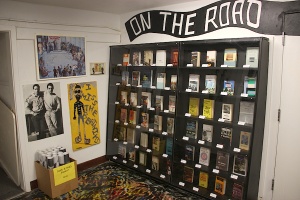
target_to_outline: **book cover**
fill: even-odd
[[[248,65],[253,68],[258,68],[258,64],[259,52],[259,48],[257,47],[248,47],[246,51],[246,65]]]
[[[120,137],[120,133],[121,135],[120,131],[121,127],[119,124],[115,124],[114,127],[114,129],[112,139],[119,139]]]
[[[251,133],[250,132],[242,131],[240,133],[239,147],[240,149],[248,151],[250,148]]]
[[[144,128],[148,128],[149,126],[149,114],[145,112],[142,112],[141,115],[141,126]]]
[[[203,102],[203,116],[205,116],[205,118],[212,119],[214,118],[214,100],[208,99],[204,99]]]
[[[152,169],[156,171],[160,170],[159,169],[159,158],[156,156],[152,156]]]
[[[176,96],[172,95],[170,95],[169,98],[169,112],[174,113],[175,113],[176,105]]]
[[[120,118],[120,122],[125,123],[127,123],[127,109],[125,108],[121,108]]]
[[[122,71],[121,80],[121,84],[123,85],[127,85],[129,80],[129,72],[127,71]]]
[[[189,102],[189,114],[191,114],[191,116],[199,116],[199,104],[200,100],[201,99],[197,98],[190,97]]]
[[[171,79],[170,88],[172,90],[176,90],[177,86],[177,75],[171,75]]]
[[[142,92],[141,97],[141,104],[143,107],[148,109],[151,108],[151,93],[149,92]]]
[[[118,139],[121,141],[126,141],[127,139],[127,131],[126,127],[120,126],[120,134]]]
[[[175,134],[174,133],[174,118],[168,117],[167,120],[167,133],[171,135]]]
[[[194,161],[195,147],[195,146],[190,145],[186,145],[185,148],[185,160],[188,161]]]
[[[184,166],[183,176],[183,180],[190,183],[193,183],[194,173],[194,169],[190,167],[186,166]]]
[[[157,112],[159,112],[163,110],[163,96],[158,96],[157,94],[155,101],[155,108]]]
[[[198,74],[190,74],[189,77],[189,82],[188,89],[191,89],[192,92],[199,92],[200,79],[200,75]]]
[[[159,131],[163,130],[162,129],[162,116],[158,115],[154,115],[154,130]]]
[[[129,113],[129,123],[133,125],[136,125],[136,111],[134,110],[130,110]]]
[[[139,164],[145,166],[147,165],[147,154],[145,152],[141,152],[140,150],[139,155]]]
[[[166,54],[166,50],[157,50],[156,53],[156,66],[166,66],[166,58],[167,60]]]
[[[222,106],[222,119],[224,119],[226,121],[231,122],[233,117],[233,104],[231,104],[223,103]]]
[[[225,49],[224,54],[224,65],[227,65],[229,67],[236,67],[237,57],[237,49],[233,48],[228,48],[230,49]]]
[[[140,72],[141,80],[141,84],[143,88],[151,88],[152,84],[152,75],[153,71],[151,70],[144,70],[146,71],[142,71]]]
[[[187,120],[186,125],[186,136],[192,139],[196,139],[197,138],[198,126],[198,121],[194,120]]]
[[[157,73],[157,81],[156,88],[159,89],[164,89],[165,87],[166,73]]]
[[[209,166],[210,160],[210,154],[211,150],[208,148],[204,147],[200,147],[199,162],[201,164],[207,166]]]
[[[127,128],[127,142],[133,144],[135,144],[135,129],[129,128]]]
[[[254,102],[242,101],[241,100],[240,104],[239,121],[242,122],[246,122],[244,123],[252,125],[253,124],[254,114],[254,110],[255,104]]]
[[[201,53],[202,52],[196,51],[192,51],[191,54],[191,64],[195,67],[200,67]]]
[[[141,147],[148,148],[148,135],[149,134],[142,132],[140,138],[140,145]]]
[[[223,91],[223,92],[227,92],[227,95],[233,95],[234,93],[235,81],[233,80],[224,80]]]
[[[141,63],[141,52],[137,51],[138,52],[133,52],[133,59],[132,64],[135,66],[139,66]]]
[[[130,54],[125,53],[124,55],[123,53],[123,61],[122,65],[125,66],[127,66],[129,64],[130,58]]]
[[[130,104],[132,107],[136,107],[137,105],[137,93],[133,92],[131,92],[130,95]]]
[[[127,104],[128,102],[127,98],[128,94],[127,91],[121,91],[121,95],[120,99],[122,104]]]
[[[177,48],[173,48],[171,51],[171,61],[170,61],[173,66],[173,67],[177,67],[178,65],[178,49]]]
[[[247,157],[240,155],[235,155],[234,158],[233,169],[233,173],[238,174],[236,175],[246,176],[247,174],[247,169],[248,161]]]
[[[214,191],[217,193],[222,194],[220,195],[224,195],[226,191],[226,179],[219,176],[216,176],[215,183],[215,187]]]
[[[119,144],[118,147],[118,154],[122,157],[120,158],[126,159],[126,152],[127,154],[126,150],[126,146],[122,144]]]
[[[217,76],[215,75],[206,75],[205,78],[205,90],[210,94],[215,94],[216,92],[216,84]]]
[[[170,156],[172,156],[173,148],[173,139],[168,137],[166,140],[166,154]]]
[[[248,94],[249,97],[255,97],[256,93],[256,77],[251,77],[245,76],[244,79],[244,89],[243,93],[246,94]]]
[[[128,152],[128,159],[131,161],[135,162],[136,156],[136,152],[135,148],[130,148]]]
[[[216,167],[216,169],[222,170],[224,171],[228,171],[229,161],[229,153],[224,152],[220,151],[217,151]]]
[[[147,66],[151,66],[153,63],[153,51],[151,50],[146,50],[148,51],[144,51],[144,65]]]
[[[132,71],[132,86],[139,86],[140,84],[140,71]]]
[[[233,183],[232,194],[232,196],[233,200],[243,200],[243,193],[244,187],[241,185],[237,183]]]
[[[208,65],[208,67],[215,67],[216,65],[216,56],[217,52],[214,50],[210,50],[212,51],[207,51],[207,55],[206,62]]]
[[[209,187],[208,186],[208,180],[209,176],[208,173],[201,171],[200,170],[199,177],[199,186],[205,188]]]
[[[213,134],[213,127],[212,125],[204,124],[203,123],[202,135],[202,139],[203,141],[212,142]]]
[[[227,148],[231,146],[232,136],[232,128],[228,128],[224,127],[222,128],[221,129],[221,144],[222,144]]]
[[[160,144],[161,146],[160,141],[161,141],[159,137],[155,137],[155,135],[152,139],[152,150],[158,152],[160,151]]]

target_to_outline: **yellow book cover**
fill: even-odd
[[[193,116],[198,116],[199,114],[199,98],[190,98],[189,101],[189,113]]]
[[[219,194],[223,195],[225,194],[226,184],[226,179],[218,176],[216,176],[215,183],[215,192],[219,193]]]
[[[251,133],[249,132],[241,131],[240,134],[240,138],[239,147],[240,149],[248,151],[250,146]]]
[[[199,177],[199,186],[206,188],[208,187],[208,173],[204,172],[200,172]]]
[[[204,99],[203,106],[203,116],[205,116],[207,118],[212,119],[214,116],[214,100],[208,99]]]

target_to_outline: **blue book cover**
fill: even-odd
[[[147,70],[149,71],[141,71],[141,83],[142,87],[147,88],[151,88],[152,84],[152,70]]]
[[[171,138],[167,138],[166,147],[166,154],[170,156],[172,156],[173,143],[173,139]]]
[[[233,95],[234,93],[234,89],[235,81],[233,80],[225,80],[224,83],[223,92],[227,92],[227,95]]]

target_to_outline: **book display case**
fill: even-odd
[[[226,39],[145,44],[111,46],[107,133],[107,155],[109,159],[146,174],[156,179],[209,199],[257,199],[259,181],[264,128],[267,89],[269,45],[267,38],[239,38],[237,39]]]

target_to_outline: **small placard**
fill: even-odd
[[[148,173],[151,173],[151,170],[150,169],[146,169],[147,174]]]
[[[129,106],[128,102],[127,104],[126,102],[125,106]]]
[[[208,64],[202,64],[202,67],[208,67]]]
[[[126,145],[128,144],[127,141],[124,141],[123,144]]]
[[[192,90],[191,89],[187,89],[184,91],[188,92],[192,92]]]
[[[141,85],[136,86],[139,87],[139,88],[143,86]]]
[[[217,195],[213,193],[210,193],[210,197],[215,198],[217,197]]]
[[[123,124],[126,126],[129,124],[126,122]]]
[[[115,120],[115,123],[120,123],[120,121],[119,120]]]
[[[164,110],[164,113],[169,113],[169,110]]]
[[[147,149],[147,150],[145,151],[149,153],[153,151],[151,149]]]
[[[199,115],[200,120],[201,119],[205,119],[205,116],[201,115]]]
[[[115,84],[118,86],[121,84],[119,82]]]
[[[115,140],[117,143],[118,139],[119,138],[114,138],[114,142]]]
[[[203,95],[204,94],[208,94],[208,90],[202,90]]]
[[[168,157],[168,154],[163,154],[162,156],[166,158]]]
[[[170,87],[165,87],[164,90],[170,90]]]
[[[241,152],[241,149],[237,148],[236,148],[233,149],[234,152],[239,152],[237,153]]]
[[[179,185],[184,187],[185,185],[185,183],[181,182],[179,182]]]
[[[166,132],[162,132],[162,135],[168,135],[168,133]]]
[[[173,64],[167,64],[167,67],[173,67]]]
[[[125,160],[123,160],[123,163],[126,164],[128,162]]]
[[[227,95],[229,93],[225,92],[221,92],[221,95]]]
[[[130,84],[125,85],[128,87],[129,87],[132,85]]]
[[[248,94],[244,93],[241,93],[241,97],[248,97]]]
[[[155,110],[155,108],[154,107],[150,107],[149,110]]]
[[[131,66],[133,65],[129,63],[127,66]]]
[[[151,132],[154,132],[154,129],[151,128],[147,131]]]
[[[122,64],[117,64],[117,66],[122,66]]]
[[[226,65],[221,65],[221,67],[229,67]]]
[[[193,67],[193,64],[187,64],[186,67]]]
[[[151,89],[156,89],[156,86],[151,86]]]
[[[244,126],[245,124],[245,122],[239,121],[238,120],[238,125],[240,125]]]
[[[141,108],[142,106],[143,105],[138,105],[137,108]]]
[[[117,160],[117,157],[115,156],[112,157],[114,158],[112,159]]]
[[[181,159],[181,163],[186,164],[188,162],[185,160]]]
[[[219,174],[219,170],[217,169],[213,169],[213,171],[211,172],[218,174]]]
[[[206,142],[202,140],[200,140],[199,139],[198,144],[204,144]]]
[[[250,68],[250,65],[243,65],[243,68]]]
[[[221,118],[220,119],[219,117],[218,122],[225,122],[225,119]]]
[[[151,66],[156,66],[156,64],[152,64]]]
[[[186,136],[182,136],[184,137],[182,138],[183,140],[188,141],[189,139],[190,138]]]
[[[133,166],[134,168],[138,168],[138,165],[134,164]]]
[[[139,64],[139,66],[143,66],[143,64]]]
[[[139,146],[137,145],[134,146],[136,147],[134,148],[139,149]]]
[[[197,192],[199,191],[199,188],[195,187],[193,187],[193,190]]]
[[[136,129],[140,129],[141,127],[142,126],[138,125],[137,124]]]
[[[189,113],[185,113],[186,118],[187,117],[191,117],[191,114]]]
[[[195,167],[200,169],[201,167],[201,165],[199,164],[195,164]]]
[[[162,174],[161,173],[160,178],[165,179],[166,177],[166,176]]]
[[[223,149],[223,144],[217,144],[216,147],[220,149]]]
[[[237,180],[238,178],[238,176],[233,174],[231,174],[231,178]]]
[[[115,104],[118,105],[120,103],[116,101]]]

